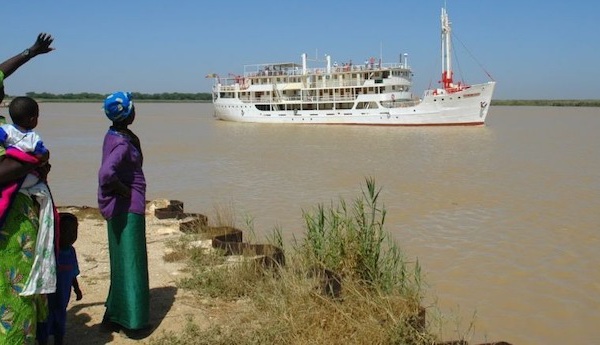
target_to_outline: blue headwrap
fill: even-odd
[[[104,102],[104,110],[106,115],[111,121],[115,122],[119,122],[125,120],[132,113],[133,107],[133,102],[131,99],[131,92],[123,92],[119,91],[112,94],[107,97]]]

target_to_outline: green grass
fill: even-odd
[[[166,332],[150,340],[150,344],[414,344],[433,344],[436,337],[428,331],[421,302],[424,294],[419,262],[408,260],[384,228],[386,211],[379,199],[380,192],[373,179],[367,179],[365,187],[357,198],[349,203],[343,200],[328,206],[321,204],[310,210],[303,211],[305,230],[302,238],[295,239],[285,251],[286,263],[282,266],[265,268],[255,260],[247,260],[234,264],[228,263],[220,251],[206,251],[191,247],[194,235],[170,244],[175,250],[189,253],[179,259],[188,260],[189,275],[178,283],[179,287],[191,291],[201,300],[210,299],[228,303],[229,308],[220,308],[210,325],[197,326],[192,318],[181,332]],[[275,229],[270,238],[275,245],[281,245],[281,229]]]
[[[402,251],[393,241],[389,235],[384,229],[386,210],[379,202],[379,191],[371,178],[366,180],[366,190],[362,190],[362,196],[358,198],[349,207],[343,199],[336,205],[332,204],[328,209],[323,205],[318,205],[313,211],[303,212],[307,230],[304,242],[299,247],[304,257],[310,261],[313,266],[332,271],[348,278],[360,281],[370,286],[388,292],[398,288],[404,294],[419,298],[418,294],[421,289],[420,282],[420,267],[416,261],[412,268],[408,267],[409,263],[404,259]]]

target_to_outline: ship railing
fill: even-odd
[[[338,80],[340,79],[334,77],[330,78],[320,78],[320,80],[315,80],[309,76],[304,82],[304,87],[313,89],[324,88],[349,87],[355,87],[370,86],[372,85],[364,85],[374,82],[378,84],[405,85],[410,85],[411,81],[407,78],[395,76],[377,80],[373,79],[360,79],[355,78]],[[263,83],[252,82],[247,78],[253,75],[249,74],[249,76],[232,78],[221,78],[217,86],[223,91],[236,91],[236,85],[239,85],[240,89],[244,89],[250,86],[251,84],[262,85]],[[390,66],[393,68],[404,66],[400,64],[384,64],[384,67]],[[269,80],[273,83],[278,84],[285,84],[285,79],[283,79],[283,83],[278,80]],[[365,70],[364,66],[355,66],[356,70]],[[322,70],[320,69],[311,69],[312,72]]]
[[[233,85],[220,85],[220,91],[223,92],[232,92],[236,90],[236,88],[235,84]]]
[[[304,103],[327,102],[354,102],[355,98],[351,95],[321,96],[290,96],[274,97],[272,98],[268,96],[256,97],[251,97],[247,95],[242,95],[238,98],[243,102],[248,103],[290,103],[299,102]]]
[[[298,76],[302,75],[302,70],[300,69],[289,69],[287,70],[279,70],[275,71],[265,70],[254,72],[244,72],[244,77],[254,77],[275,76]]]
[[[220,78],[218,82],[221,86],[232,86],[239,82],[239,78]]]
[[[370,87],[379,85],[380,86],[384,84],[387,85],[397,85],[401,86],[403,85],[408,86],[412,83],[408,80],[403,78],[394,77],[394,80],[388,79],[384,79],[379,83],[373,82],[373,79],[356,79],[344,80],[340,81],[336,79],[313,81],[306,83],[306,88],[317,89],[321,88],[352,87],[361,87],[366,86]],[[369,82],[374,85],[366,83]]]
[[[399,100],[395,101],[383,101],[382,100],[381,105],[386,108],[396,108],[413,107],[417,105],[422,102],[419,100],[405,100],[397,101]]]
[[[408,66],[398,63],[381,63],[383,64],[365,65],[359,65],[343,66],[331,67],[330,71],[333,73],[346,72],[376,71],[381,70],[399,69],[408,70]],[[307,68],[307,74],[327,74],[327,67],[322,67],[320,68]]]
[[[340,81],[336,79],[330,79],[332,80],[318,81],[312,81],[309,83],[303,83],[303,88],[312,89],[337,88],[344,88],[361,87],[365,86],[365,82],[367,80],[359,80],[355,79],[349,80],[344,80]],[[219,89],[224,92],[230,92],[237,91],[238,85],[239,85],[239,90],[245,89],[243,84],[240,85],[235,83],[227,84],[219,83]],[[392,82],[392,84],[387,85],[410,85],[410,81],[406,80],[401,81],[403,82]],[[388,84],[385,81],[381,84]],[[366,85],[370,87],[373,85]],[[260,83],[255,85],[261,85]]]
[[[357,98],[351,95],[338,95],[332,96],[326,95],[324,96],[304,96],[302,100],[306,102],[342,102],[353,101]]]
[[[410,67],[402,63],[374,63],[376,64],[354,65],[331,66],[330,73],[351,72],[371,71],[397,69],[410,70]],[[248,77],[275,76],[299,76],[303,75],[302,69],[297,66],[286,68],[278,70],[255,70],[249,71],[245,70],[243,76]],[[327,67],[310,67],[306,69],[307,73],[305,74],[327,74]]]

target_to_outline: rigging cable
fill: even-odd
[[[471,57],[479,66],[489,78],[493,81],[495,81],[493,77],[491,75],[485,68],[475,57],[460,39],[452,32],[452,37],[456,39],[462,46],[467,52]]]

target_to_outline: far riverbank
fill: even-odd
[[[492,100],[491,105],[494,106],[547,106],[570,107],[600,107],[600,100]],[[156,103],[211,103],[211,100],[199,100],[179,99],[181,100],[171,99],[167,100],[163,99],[142,99],[135,102]],[[35,99],[39,102],[66,103],[79,103],[102,102],[103,99],[92,100],[90,99]],[[7,104],[11,101],[8,100],[6,104]]]
[[[495,99],[491,101],[491,106],[548,106],[571,107],[600,107],[600,99],[524,99],[520,100],[516,99]],[[136,102],[161,103],[212,103],[212,93],[161,93],[147,94],[134,92],[133,95]],[[42,93],[28,92],[27,95],[35,99],[39,102],[50,103],[101,103],[104,99],[105,95],[96,93],[78,93],[62,94]],[[7,95],[5,100],[0,106],[7,106],[13,97]]]
[[[600,100],[492,100],[491,105],[494,106],[552,106],[575,107],[600,107]]]

